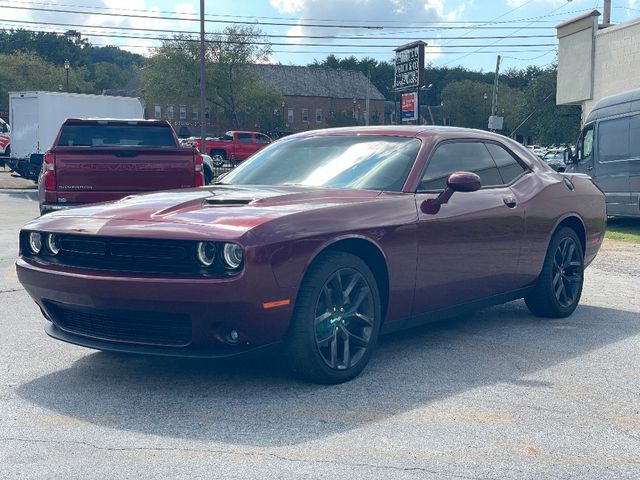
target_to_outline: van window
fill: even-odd
[[[630,141],[629,143],[630,157],[635,159],[640,158],[640,142],[636,141],[640,138],[640,116],[634,116],[630,118],[630,131],[629,135]],[[631,141],[632,138],[635,141]]]
[[[620,160],[624,160],[629,158],[629,139],[630,117],[601,121],[598,127],[598,150],[599,162],[606,162]]]
[[[579,141],[577,149],[578,149],[578,160],[581,161],[590,157],[592,153],[593,141],[594,128],[593,124],[586,127],[585,128]]]

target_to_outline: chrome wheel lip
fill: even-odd
[[[580,251],[574,238],[563,238],[554,253],[551,277],[552,287],[555,297],[561,307],[568,308],[574,305],[577,300],[580,293],[583,277],[582,259],[580,257]]]
[[[347,370],[356,366],[362,361],[372,341],[376,315],[373,291],[369,283],[362,273],[353,268],[345,267],[337,270],[327,279],[320,291],[314,312],[314,336],[317,350],[325,365],[334,370]]]

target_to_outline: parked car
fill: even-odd
[[[259,132],[235,131],[230,131],[220,138],[205,138],[206,151],[215,161],[229,161],[233,163],[237,163],[246,159],[272,142],[271,138]],[[201,151],[201,139],[196,139],[193,144],[197,150]]]
[[[640,141],[640,89],[608,97],[598,101],[588,116],[577,143],[575,156],[570,148],[564,151],[565,161],[568,165],[566,171],[589,174],[606,195],[608,216],[640,217]]]
[[[554,170],[558,172],[564,172],[566,168],[566,165],[564,161],[564,156],[563,152],[549,152],[543,156],[543,160]]]
[[[9,125],[0,118],[0,157],[9,157],[11,152],[11,148],[10,144],[11,140],[11,130]]]
[[[565,318],[576,309],[581,295],[584,268],[594,260],[603,239],[606,220],[604,196],[586,175],[557,174],[515,141],[490,132],[444,127],[363,127],[310,131],[275,142],[229,173],[220,183],[204,188],[139,195],[113,203],[53,213],[28,223],[20,232],[21,252],[16,264],[19,280],[47,317],[46,332],[56,339],[96,349],[164,355],[214,357],[237,355],[283,343],[290,368],[302,378],[323,383],[339,383],[359,375],[371,356],[379,334],[395,331],[477,308],[521,298],[536,316]]]
[[[38,184],[40,208],[42,214],[53,211],[86,204],[120,199],[134,193],[199,186],[205,184],[203,157],[194,150],[180,147],[172,127],[167,121],[151,120],[67,119],[63,124],[50,150],[45,153]]]

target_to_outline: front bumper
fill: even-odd
[[[16,261],[17,277],[51,322],[47,327],[47,333],[55,338],[72,343],[100,349],[163,355],[220,357],[233,355],[281,341],[287,330],[293,308],[292,304],[265,310],[264,303],[274,299],[293,298],[289,290],[278,286],[272,273],[259,268],[256,275],[241,274],[231,278],[170,278],[139,274],[127,276],[109,272],[97,272],[38,264],[22,257]],[[187,341],[176,343],[157,339],[163,336],[150,335],[148,339],[139,336],[147,328],[154,329],[154,314],[158,317],[157,329],[166,328],[173,317],[187,322],[189,333]],[[228,345],[222,339],[220,331],[231,328],[236,330],[241,338],[236,345]],[[73,318],[71,323],[59,313],[65,311],[89,312],[90,318]],[[90,328],[85,328],[84,320],[90,322]],[[111,312],[119,312],[117,316],[111,316]],[[130,336],[131,328],[137,336]]]
[[[215,349],[209,348],[184,348],[180,349],[165,347],[125,344],[105,341],[74,334],[65,331],[58,327],[52,323],[47,323],[44,328],[46,334],[55,339],[68,343],[98,350],[148,355],[195,358],[227,358],[241,356],[245,357],[247,356],[258,355],[278,348],[282,342],[275,342],[270,344],[257,346],[247,346],[231,347],[221,346]]]

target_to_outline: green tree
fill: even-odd
[[[58,91],[64,89],[66,82],[65,71],[62,65],[55,65],[46,61],[34,53],[26,52],[21,52],[13,54],[0,54],[0,102],[0,106],[6,109],[8,108],[8,92],[23,90],[41,90]],[[78,93],[88,93],[93,92],[93,84],[87,79],[88,73],[85,67],[73,68],[69,70],[69,83],[70,91]]]
[[[270,46],[256,44],[256,37],[261,31],[253,27],[227,27],[223,32],[207,36],[206,48],[206,100],[208,107],[215,106],[229,123],[236,128],[255,128],[256,124],[266,130],[265,126],[272,128],[276,119],[273,113],[281,103],[283,97],[275,88],[250,72],[246,65],[266,61],[272,52]],[[142,81],[146,99],[151,102],[164,103],[169,99],[190,98],[199,98],[199,44],[182,36],[178,36],[164,42],[148,60],[142,74]]]
[[[557,68],[555,66],[544,71],[544,73],[531,81],[526,90],[526,100],[521,112],[519,123],[526,121],[517,132],[526,131],[533,135],[541,145],[548,145],[574,142],[578,135],[581,123],[581,108],[577,106],[560,106],[556,105]]]

